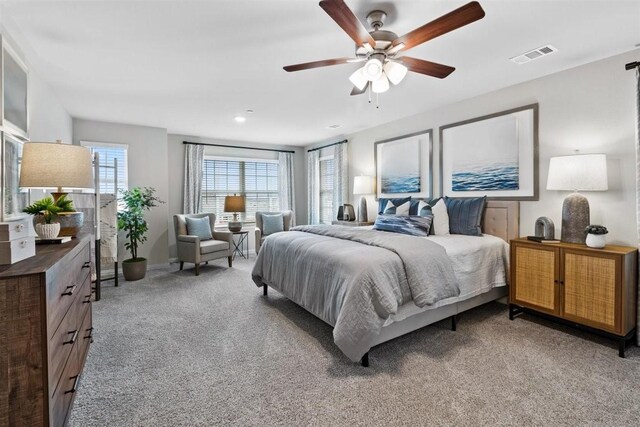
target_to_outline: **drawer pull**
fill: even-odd
[[[73,385],[71,390],[69,390],[65,391],[65,394],[74,393],[77,391],[78,384],[80,376],[78,375],[74,376],[69,378],[72,379],[74,379]]]
[[[24,230],[24,224],[21,223],[21,224],[16,225],[16,231],[21,232]]]
[[[91,303],[91,294],[85,296],[86,300],[85,299],[82,303],[84,304],[87,303]]]
[[[20,242],[20,247],[22,248],[26,248],[28,243],[28,241],[26,240],[24,240]]]
[[[90,339],[92,340],[93,327],[86,329],[86,331],[89,332],[89,335],[85,336],[84,339]]]
[[[74,292],[77,287],[77,285],[66,286],[66,291],[61,294],[61,296],[72,296]]]
[[[68,334],[73,334],[72,338],[68,341],[63,342],[63,345],[70,344],[74,344],[78,336],[79,330],[76,329],[76,330],[68,332]]]
[[[90,268],[91,263],[89,262],[91,261],[87,261],[82,265],[82,269],[89,268]]]

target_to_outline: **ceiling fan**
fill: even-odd
[[[385,12],[378,10],[373,11],[367,15],[367,21],[373,29],[370,33],[342,0],[321,0],[319,5],[349,36],[356,44],[355,58],[344,57],[285,66],[283,70],[290,72],[341,64],[364,62],[363,66],[353,73],[349,78],[354,86],[351,95],[363,94],[369,88],[375,93],[383,93],[389,89],[389,82],[395,85],[399,84],[408,72],[410,71],[443,79],[454,71],[454,67],[406,56],[398,56],[403,52],[418,45],[483,18],[486,14],[477,1],[473,1],[400,37],[390,31],[381,29],[387,16]]]

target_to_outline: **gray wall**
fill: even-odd
[[[281,146],[229,141],[185,135],[168,134],[168,157],[167,170],[172,172],[169,175],[169,214],[181,213],[183,206],[183,190],[184,156],[184,141],[241,146],[249,146],[257,148],[264,148],[290,150],[295,150],[294,161],[296,207],[295,211],[297,224],[306,224],[307,213],[306,194],[307,190],[305,178],[306,165],[304,151],[302,147]],[[277,159],[277,153],[272,152],[221,147],[205,147],[205,155],[212,155],[256,159]],[[171,226],[169,234],[170,257],[176,257],[175,235]],[[251,247],[255,246],[253,233],[249,233]]]
[[[73,118],[73,143],[78,145],[82,141],[128,144],[128,179],[129,187],[154,187],[157,191],[157,196],[166,203],[169,199],[168,176],[178,172],[167,170],[167,129],[132,125],[94,121]],[[167,263],[168,257],[168,204],[164,203],[148,212],[146,218],[149,224],[148,240],[144,243],[140,250],[140,256],[147,257],[151,264]],[[121,237],[118,258],[122,260],[130,257],[123,247],[123,240]]]
[[[635,130],[635,72],[625,71],[624,64],[639,59],[640,49],[627,53],[534,80],[431,111],[426,112],[349,135],[350,188],[353,189],[353,177],[360,174],[375,175],[373,149],[375,141],[432,128],[434,132],[434,176],[435,194],[439,192],[439,126],[534,103],[539,103],[539,171],[540,199],[535,202],[521,202],[521,235],[533,234],[535,219],[541,216],[549,216],[556,225],[556,236],[560,233],[562,203],[568,192],[546,191],[549,157],[571,154],[577,149],[584,153],[606,153],[608,160],[609,188],[608,192],[585,192],[591,207],[591,223],[605,224],[609,229],[608,243],[636,245]],[[369,218],[375,217],[375,197],[368,197]],[[352,202],[356,203],[356,197],[352,196]]]

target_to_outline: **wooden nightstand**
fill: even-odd
[[[635,336],[636,318],[637,248],[610,245],[602,249],[593,249],[583,245],[563,243],[538,243],[520,238],[511,241],[511,282],[509,296],[509,316],[512,321],[515,314],[522,312],[540,315],[617,340],[619,344],[619,356],[624,357],[626,343]]]
[[[370,226],[374,225],[374,222],[366,222],[352,221],[348,221],[334,220],[333,222],[332,220],[332,225],[339,225],[356,227],[365,226]]]

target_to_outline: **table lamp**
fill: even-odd
[[[359,200],[357,220],[360,222],[367,222],[368,220],[367,205],[365,195],[372,194],[374,193],[373,185],[373,181],[372,177],[362,175],[354,177],[354,195],[361,195]]]
[[[241,231],[242,227],[242,222],[238,221],[238,211],[243,213],[246,211],[245,206],[245,197],[240,195],[234,195],[232,196],[225,196],[224,208],[224,212],[233,213],[233,221],[229,221],[228,225],[228,229],[233,232]]]
[[[577,191],[606,191],[608,187],[606,159],[606,154],[580,154],[555,157],[550,158],[547,186],[547,190],[575,191],[566,197],[563,204],[562,215],[561,242],[584,244],[586,239],[586,228],[590,223],[590,213],[588,199]]]
[[[52,194],[54,201],[67,194],[63,189],[91,189],[95,187],[93,174],[92,157],[90,150],[85,147],[69,144],[65,144],[59,140],[55,142],[28,142],[24,144],[21,163],[19,186],[23,188],[42,189],[57,188]],[[75,236],[81,229],[83,222],[83,212],[62,212],[58,214],[61,229],[59,236]]]

